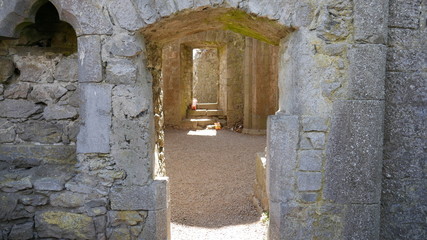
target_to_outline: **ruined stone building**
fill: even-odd
[[[201,101],[213,108],[202,113],[215,115],[228,127],[243,125],[244,133],[267,133],[267,175],[270,216],[269,239],[426,239],[427,235],[427,139],[427,0],[96,0],[0,0],[0,239],[169,239],[169,196],[163,150],[163,126],[196,127],[200,122],[188,120],[188,110],[197,87],[207,87],[191,83],[197,79],[193,66],[196,58],[207,58],[216,69],[214,73],[201,72],[200,78],[213,73],[217,80],[208,87],[217,89],[216,94]]]

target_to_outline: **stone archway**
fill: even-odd
[[[147,23],[162,29],[168,18],[179,12],[178,18],[193,13],[208,16],[207,12],[224,12],[223,17],[211,19],[222,26],[268,42],[272,40],[281,46],[279,66],[279,111],[269,119],[268,136],[268,174],[270,201],[270,239],[332,239],[353,238],[378,239],[382,150],[385,54],[387,7],[381,0],[371,1],[368,6],[360,1],[251,1],[164,1],[116,0],[107,2],[55,0],[54,4],[61,19],[66,19],[74,28],[78,38],[79,74],[82,96],[80,115],[83,121],[77,141],[77,155],[76,174],[58,185],[61,191],[84,200],[71,211],[66,207],[58,209],[51,205],[35,206],[27,216],[37,223],[24,229],[32,234],[45,233],[44,237],[71,238],[93,236],[113,238],[127,237],[153,239],[169,239],[167,179],[162,179],[162,131],[155,132],[155,125],[161,126],[162,118],[159,99],[152,97],[161,95],[154,79],[159,78],[160,68],[156,59],[147,60],[151,53],[160,49],[144,43],[154,41],[149,36]],[[2,39],[14,37],[15,26],[26,19],[32,19],[30,8],[38,1],[32,0],[0,1],[0,33]],[[17,178],[13,181],[1,182],[2,200],[8,203],[12,212],[31,209],[12,197],[34,184],[32,179]],[[159,40],[182,36],[192,32],[216,29],[202,23],[185,26],[159,34]],[[9,235],[12,228],[24,228],[11,220],[1,218],[8,227],[1,234]],[[281,29],[296,30],[287,37],[265,26],[277,26]],[[55,224],[65,218],[73,220],[74,226]],[[252,21],[254,28],[239,24],[240,20]],[[5,164],[12,164],[23,157],[13,156]],[[10,194],[10,186],[25,187]],[[276,23],[250,14],[276,19]],[[230,18],[227,14],[228,10],[235,16]],[[385,14],[381,18],[377,17],[378,12]],[[80,228],[81,224],[92,227]]]

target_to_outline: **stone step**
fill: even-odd
[[[201,127],[203,128],[207,126],[207,125],[211,125],[215,123],[218,120],[211,118],[190,118],[188,119],[184,119],[181,124],[181,125],[183,128],[196,129],[197,127]]]
[[[197,116],[223,116],[224,114],[225,113],[221,110],[215,109],[198,109],[196,110],[188,110],[187,113],[187,117],[190,118]]]
[[[198,109],[218,109],[218,104],[216,103],[198,103],[197,106]]]

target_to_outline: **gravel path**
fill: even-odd
[[[165,133],[165,146],[167,174],[170,178],[172,218],[172,240],[241,239],[264,239],[266,228],[259,220],[260,216],[252,205],[253,184],[255,177],[255,153],[264,151],[266,141],[265,136],[253,136],[236,133],[228,130],[211,130],[191,131],[167,129]]]

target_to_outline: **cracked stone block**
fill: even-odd
[[[45,109],[43,113],[43,117],[47,120],[58,120],[71,119],[75,119],[78,115],[76,108],[69,106],[54,105],[50,105],[45,108]]]
[[[123,28],[130,31],[135,31],[139,29],[140,29],[146,25],[141,19],[137,11],[134,6],[132,1],[128,0],[112,0],[109,5],[109,9],[112,14],[115,18],[119,25]]]
[[[131,84],[135,83],[137,76],[137,70],[136,66],[132,61],[123,59],[123,60],[108,62],[106,69],[106,82],[113,84]]]
[[[63,130],[62,126],[57,124],[39,121],[29,121],[18,125],[16,132],[18,133],[18,137],[23,140],[28,142],[49,143],[60,143]]]
[[[64,58],[60,61],[56,67],[55,75],[54,76],[56,80],[66,82],[77,82],[78,80],[78,61],[77,57],[67,57],[69,58]]]
[[[8,238],[12,240],[20,240],[33,239],[33,232],[34,222],[28,222],[26,223],[20,224],[16,224],[13,226],[9,235]]]
[[[6,85],[6,89],[4,91],[4,96],[5,98],[14,99],[23,99],[27,98],[28,94],[29,93],[31,89],[31,85],[28,83],[15,83],[17,84]]]
[[[37,103],[41,103],[50,104],[57,102],[60,98],[66,94],[68,90],[62,86],[54,85],[40,84],[42,85],[37,85],[33,86],[33,90],[31,92],[28,97],[28,99]]]

